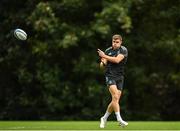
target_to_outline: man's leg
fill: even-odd
[[[117,93],[119,93],[117,88],[116,85],[110,85],[109,87],[109,91],[111,95],[112,99],[110,104],[109,104],[105,114],[102,118],[101,116],[101,119],[100,128],[104,128],[106,123],[107,119],[112,112],[114,111],[115,113],[118,112],[119,112],[119,99],[120,95]]]
[[[107,119],[112,112],[114,111],[116,115],[117,120],[121,126],[125,126],[129,124],[128,123],[122,120],[120,113],[120,107],[119,102],[121,95],[121,91],[117,89],[117,86],[115,85],[110,85],[109,88],[110,94],[111,92],[112,100],[108,106],[108,107],[104,116],[102,117],[101,118],[100,128],[104,128],[107,121]]]
[[[102,118],[101,116],[100,122],[101,120],[100,124],[100,128],[104,128],[106,124],[107,120],[107,119],[110,115],[112,113],[111,108],[111,102],[108,106],[107,110],[106,111],[106,112]]]
[[[120,107],[119,102],[121,95],[121,91],[117,89],[117,86],[115,85],[111,85],[109,89],[110,92],[112,97],[112,106],[115,112],[115,113],[117,120],[121,126],[127,126],[128,124],[128,123],[122,120],[120,113]]]
[[[113,111],[112,103],[109,103],[108,107],[107,108],[106,112],[103,117],[103,118],[106,122],[108,118]]]
[[[111,94],[112,99],[111,104],[112,108],[114,111],[115,112],[119,112],[119,101],[120,95],[116,85],[110,85],[109,90],[109,91]]]
[[[100,124],[100,128],[104,128],[106,124],[108,118],[113,111],[112,102],[113,101],[111,101],[108,106],[106,112],[102,118],[101,116],[100,122],[101,120]]]

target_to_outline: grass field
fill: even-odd
[[[152,131],[159,130],[178,130],[180,131],[180,122],[129,122],[129,124],[127,127],[123,128],[119,126],[118,126],[117,122],[108,122],[106,126],[106,128],[102,129],[99,128],[99,122],[97,121],[55,121],[0,121],[0,131],[4,131],[6,130],[10,131],[19,130],[39,130],[61,130],[59,131],[65,130],[74,131],[81,130],[92,131],[90,130],[97,131],[104,130],[108,131],[113,130],[125,130],[123,131],[129,130],[133,131],[134,130],[154,130]]]

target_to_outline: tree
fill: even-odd
[[[10,0],[2,0],[0,3],[0,16],[2,31],[0,38],[1,47],[0,52],[0,104],[2,108],[0,110],[0,119],[13,120],[29,119],[34,120],[40,119],[43,120],[73,120],[78,119],[91,120],[95,120],[100,116],[99,112],[104,111],[106,106],[106,101],[110,99],[104,84],[103,72],[98,69],[98,63],[99,59],[96,53],[97,48],[104,49],[111,45],[111,38],[112,34],[119,33],[123,36],[123,44],[129,49],[129,56],[126,71],[126,77],[125,86],[122,104],[122,112],[128,120],[178,120],[180,114],[178,111],[179,105],[175,104],[180,96],[179,77],[179,54],[180,50],[179,43],[179,2],[175,1],[159,0],[155,1],[149,0],[145,1],[141,0],[136,1],[124,0],[113,1],[111,0],[102,0],[98,1],[94,0],[83,0],[39,1],[29,0],[26,2]],[[13,28],[23,28],[28,35],[28,41],[18,41],[13,36]]]

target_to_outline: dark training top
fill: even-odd
[[[105,53],[106,55],[115,57],[119,54],[120,54],[124,55],[124,59],[118,63],[113,63],[108,61],[106,67],[105,76],[109,77],[116,80],[120,79],[122,75],[123,76],[124,75],[124,71],[125,65],[127,61],[128,55],[128,51],[126,47],[122,46],[119,48],[114,50],[112,49],[114,48],[110,47],[105,50]]]

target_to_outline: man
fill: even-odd
[[[106,83],[109,89],[112,99],[107,108],[106,112],[102,118],[101,116],[101,119],[100,128],[104,128],[107,121],[107,119],[112,112],[114,111],[119,125],[123,127],[128,125],[128,123],[123,120],[122,119],[120,113],[120,107],[119,103],[123,87],[124,77],[124,67],[126,63],[128,55],[128,53],[127,49],[123,46],[121,46],[122,42],[122,36],[117,34],[112,37],[112,46],[106,49],[105,53],[99,49],[97,51],[101,59],[100,66],[100,68],[104,67],[106,68],[105,73]]]

